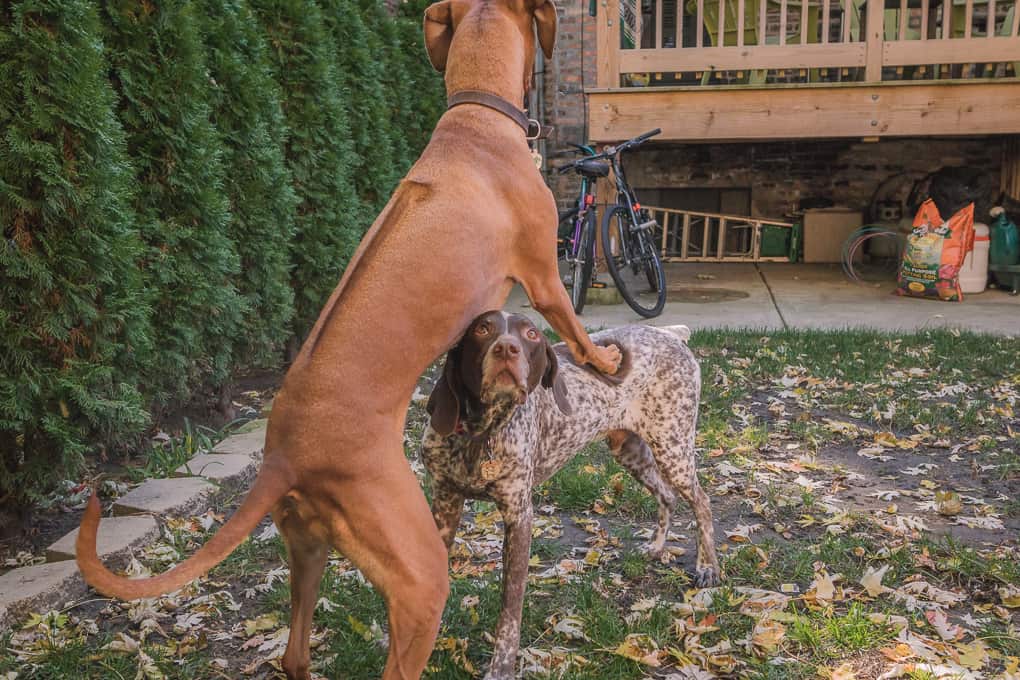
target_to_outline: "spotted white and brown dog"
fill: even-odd
[[[433,515],[447,547],[452,546],[466,497],[495,501],[505,522],[502,607],[488,679],[512,679],[519,644],[522,607],[532,540],[532,487],[549,478],[586,444],[607,437],[614,457],[648,489],[659,503],[658,528],[646,549],[653,557],[662,554],[677,493],[692,506],[699,530],[695,583],[700,586],[716,585],[720,578],[709,502],[697,479],[694,445],[700,388],[700,369],[686,342],[690,331],[685,327],[627,326],[591,336],[596,345],[616,344],[623,352],[623,363],[612,379],[574,364],[562,345],[553,347],[527,317],[492,310],[475,319],[457,346],[448,353],[443,371],[428,401],[431,423],[424,433],[423,459],[433,479]]]

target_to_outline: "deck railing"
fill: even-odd
[[[766,85],[776,83],[880,82],[894,80],[937,80],[967,78],[1013,78],[1020,75],[1020,0],[598,0],[598,88],[610,88],[673,85]]]

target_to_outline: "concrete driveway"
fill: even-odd
[[[982,333],[1020,336],[1020,298],[995,289],[969,296],[959,304],[896,296],[893,282],[863,286],[848,282],[839,265],[765,263],[759,264],[722,264],[669,264],[666,271],[670,295],[662,315],[648,322],[654,325],[685,324],[693,328],[816,329],[867,328],[888,331],[914,331],[927,328],[950,327]],[[580,319],[589,328],[609,327],[644,321],[625,304],[599,305],[589,303]],[[508,299],[507,310],[538,316],[518,286]],[[610,282],[609,274],[600,274],[598,279]]]

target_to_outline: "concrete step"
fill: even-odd
[[[263,452],[266,433],[263,420],[262,426],[230,436],[219,443],[212,449],[213,453],[243,454],[249,456],[256,456]]]
[[[175,476],[179,477],[198,476],[215,481],[221,484],[239,484],[253,478],[258,468],[258,463],[256,459],[249,455],[237,453],[211,453],[209,454],[197,454],[175,471]]]
[[[77,563],[71,561],[62,561],[14,569],[0,576],[0,633],[15,621],[33,611],[47,611],[61,607],[85,594],[86,586],[78,571]]]
[[[105,562],[124,556],[132,549],[159,536],[159,527],[155,519],[148,515],[137,515],[135,516],[111,517],[101,519],[98,533],[97,548],[100,558]],[[47,548],[46,558],[49,563],[75,559],[75,546],[79,531],[75,529]]]
[[[117,500],[113,507],[113,514],[119,516],[144,513],[160,515],[184,515],[197,511],[219,487],[200,477],[183,477],[185,478],[150,479]]]

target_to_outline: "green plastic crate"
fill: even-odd
[[[788,257],[790,250],[791,238],[792,230],[787,227],[780,227],[767,225],[763,225],[761,236],[760,256],[765,257]]]

